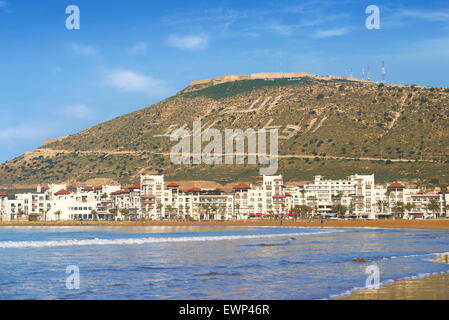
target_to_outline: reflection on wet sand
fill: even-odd
[[[379,289],[363,290],[355,293],[349,296],[339,298],[339,300],[449,300],[449,274],[440,274],[438,275],[431,275],[421,279],[401,280],[384,286]]]
[[[449,273],[443,274],[431,275],[424,278],[418,279],[401,280],[384,286],[378,289],[364,290],[360,291],[348,296],[339,298],[343,300],[449,300]],[[449,264],[449,254],[445,253],[440,255],[435,259],[429,259],[433,262]]]

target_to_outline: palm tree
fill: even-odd
[[[25,212],[21,209],[19,209],[17,215],[17,216],[19,219],[20,221],[22,217],[25,213]]]
[[[144,220],[148,220],[149,211],[147,207],[142,208],[141,210],[143,214],[143,218]]]
[[[209,217],[211,206],[210,208],[210,204],[204,203],[206,204],[202,204],[202,208],[206,213],[208,219],[208,221],[210,217]],[[201,219],[201,214],[200,216],[200,221]],[[205,217],[204,215],[203,219]]]
[[[213,216],[213,219],[216,220],[216,216],[218,208],[216,204],[212,204],[210,208],[212,212]]]
[[[126,221],[127,220],[129,219],[129,209],[125,208],[123,208],[118,211],[123,215],[124,215]]]
[[[397,202],[396,202],[392,209],[394,218],[398,217],[402,219],[405,211],[405,206],[403,202],[399,201]]]
[[[408,202],[404,205],[405,212],[406,211],[408,213],[409,213],[414,209],[416,208],[416,205],[412,203]]]
[[[93,220],[97,221],[98,219],[98,212],[96,210],[92,210],[90,213],[91,213]]]
[[[185,207],[186,213],[186,218],[189,220],[191,220],[190,209],[190,207],[187,203]]]
[[[240,214],[240,204],[238,203],[236,203],[235,208],[236,212],[236,216],[239,216]]]
[[[440,215],[440,206],[439,202],[435,199],[431,199],[426,206],[425,205],[426,210],[430,211],[435,214],[436,211],[439,211],[436,214],[437,217],[441,216]]]
[[[342,218],[343,217],[344,217],[346,213],[348,208],[346,206],[339,204],[332,206],[332,211],[336,213],[338,217]]]
[[[162,203],[158,203],[156,209],[157,207],[157,212],[159,217],[163,216],[162,215],[162,210],[164,207]]]
[[[169,219],[173,219],[173,215],[174,209],[172,205],[167,205],[166,207],[166,211],[167,209]]]
[[[376,205],[381,214],[384,214],[385,210],[386,206],[387,208],[389,204],[388,201],[384,200],[378,200],[376,203]]]
[[[446,202],[446,195],[448,192],[448,186],[446,185],[440,185],[440,193],[442,194],[442,198],[443,202],[442,207],[444,214],[444,215],[447,219],[448,214],[447,216],[448,204]]]
[[[309,215],[313,210],[314,209],[309,206],[305,205],[300,205],[298,209],[301,217],[301,219],[305,219],[310,218]]]
[[[113,215],[113,219],[116,220],[118,212],[118,208],[116,207],[109,210],[109,212]]]
[[[263,207],[262,203],[259,203],[258,206],[258,208],[261,214],[262,213],[263,215],[262,208]]]
[[[294,215],[294,219],[295,221],[297,220],[298,216],[300,213],[300,206],[298,205],[296,205],[290,209],[290,213]]]
[[[185,216],[184,212],[183,208],[184,210],[184,207],[181,203],[178,207],[178,213],[182,218],[182,220],[185,220]]]
[[[59,209],[58,211],[55,212],[56,220],[59,221],[60,219],[60,217],[62,213]]]

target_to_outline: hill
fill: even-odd
[[[304,75],[290,78],[280,77],[218,81],[208,80],[194,83],[174,96],[148,107],[95,126],[74,135],[52,140],[35,150],[0,165],[0,185],[28,185],[40,183],[61,182],[77,183],[100,178],[125,183],[134,182],[142,172],[164,173],[170,180],[209,180],[225,183],[238,180],[251,181],[259,178],[258,166],[252,165],[172,165],[168,154],[175,143],[169,141],[169,134],[180,126],[191,130],[193,120],[201,120],[204,128],[211,126],[220,130],[227,128],[254,129],[273,127],[279,128],[280,173],[290,180],[307,180],[317,173],[333,179],[354,173],[376,173],[378,181],[400,180],[421,183],[449,184],[448,164],[449,160],[449,89],[428,87],[381,84],[350,79]]]

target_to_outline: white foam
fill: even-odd
[[[441,255],[445,255],[449,254],[449,253],[445,252],[441,252],[443,253],[429,253],[417,254],[409,255],[397,256],[385,257],[381,260],[388,260],[402,258],[420,257],[432,255],[440,256]]]
[[[151,237],[145,238],[100,239],[96,238],[94,239],[90,239],[76,240],[78,239],[66,240],[40,241],[0,241],[0,248],[25,248],[48,247],[82,246],[97,245],[137,245],[153,243],[184,242],[222,241],[231,240],[255,239],[262,238],[286,237],[299,236],[304,236],[324,234],[339,232],[344,232],[342,231],[336,230],[334,231],[328,231],[305,233],[295,233],[273,234],[266,235],[262,234],[254,235],[217,236],[182,237],[160,238]]]

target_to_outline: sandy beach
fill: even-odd
[[[339,298],[336,300],[449,300],[449,274],[439,274],[437,275],[431,275],[418,279],[400,280],[383,286],[379,289],[365,290],[358,291],[351,295]]]
[[[358,291],[350,295],[337,298],[337,300],[449,300],[449,273],[442,274],[435,274],[415,279],[407,279],[401,280],[382,286],[378,289],[368,289]],[[437,259],[430,259],[431,262],[449,264],[449,254],[441,254]]]
[[[211,221],[195,222],[173,221],[55,221],[51,222],[39,221],[32,222],[28,221],[21,222],[17,221],[8,222],[4,221],[0,221],[0,227],[3,226],[280,226],[282,224],[279,221],[262,220],[248,220],[246,221],[237,220],[233,221]],[[333,227],[372,228],[401,228],[422,229],[449,230],[449,219],[437,219],[433,220],[348,220],[324,221],[322,225],[319,221],[297,220],[299,221],[283,221],[282,226],[313,227]]]

